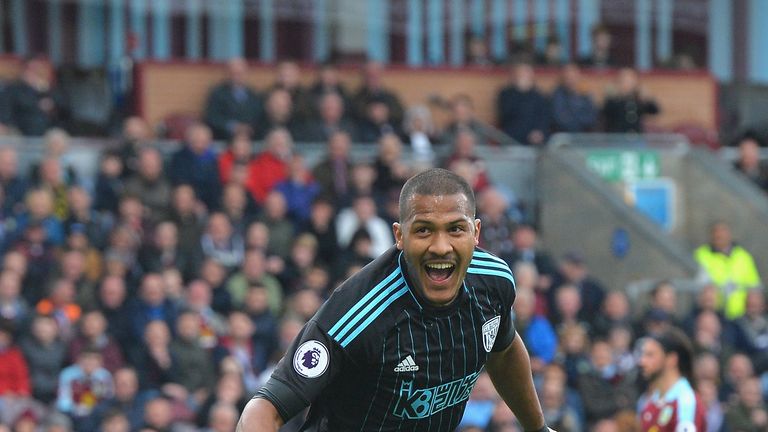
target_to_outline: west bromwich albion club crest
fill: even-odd
[[[482,327],[483,340],[483,344],[486,352],[490,352],[494,344],[495,340],[497,336],[500,323],[500,316],[495,316],[495,317],[484,323]]]

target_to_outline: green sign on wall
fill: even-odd
[[[653,179],[659,177],[661,172],[661,161],[658,153],[654,151],[642,150],[592,150],[587,153],[586,159],[587,166],[605,180],[612,182],[629,182],[641,179]]]

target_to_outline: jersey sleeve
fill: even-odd
[[[282,418],[286,422],[306,407],[329,385],[342,369],[344,361],[344,350],[312,319],[303,328],[300,333],[279,363],[268,381],[257,393],[254,397],[268,399],[275,407]]]
[[[697,402],[695,394],[691,389],[687,391],[682,391],[677,400],[677,424],[675,428],[675,432],[705,432],[697,430],[696,423]]]
[[[516,288],[513,274],[507,263],[503,260],[489,253],[480,251],[475,251],[474,260],[479,266],[473,271],[489,278],[489,282],[494,288],[495,295],[500,308],[499,310],[500,318],[497,336],[491,351],[498,352],[505,350],[513,341],[516,335],[512,313],[512,309],[516,296]]]

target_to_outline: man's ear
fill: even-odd
[[[475,219],[474,222],[475,227],[475,231],[474,240],[475,246],[479,245],[480,234],[481,226],[481,220],[479,219]]]
[[[397,222],[394,222],[392,226],[393,230],[393,234],[395,239],[395,244],[398,250],[403,250],[403,245],[402,234],[403,236],[402,228],[401,224]]]

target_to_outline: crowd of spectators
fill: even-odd
[[[305,89],[299,82],[297,64],[284,61],[277,66],[275,82],[262,93],[246,85],[247,63],[238,58],[228,62],[229,79],[210,91],[201,121],[188,126],[181,145],[170,154],[154,145],[150,126],[135,116],[124,121],[120,147],[104,149],[95,178],[88,178],[66,163],[67,135],[55,126],[56,103],[34,62],[26,62],[21,81],[4,91],[0,122],[24,135],[44,135],[46,152],[22,173],[15,148],[0,148],[0,253],[0,431],[55,431],[232,431],[242,406],[267,377],[297,333],[339,283],[393,245],[391,224],[397,217],[398,190],[409,176],[426,166],[443,166],[462,174],[474,188],[482,221],[481,246],[505,259],[516,276],[515,326],[530,351],[535,379],[548,424],[559,431],[631,431],[642,386],[637,374],[635,346],[643,336],[674,325],[685,329],[697,346],[695,377],[708,414],[709,431],[753,431],[768,427],[768,311],[757,274],[735,287],[729,273],[721,280],[706,266],[735,250],[729,233],[713,226],[713,240],[695,253],[710,275],[691,308],[682,308],[673,282],[662,281],[644,299],[631,299],[618,287],[605,287],[594,278],[578,249],[561,257],[550,256],[538,240],[534,221],[485,170],[485,163],[475,150],[485,127],[474,118],[471,96],[459,94],[451,102],[451,122],[438,131],[425,107],[404,107],[395,93],[383,86],[381,64],[365,64],[361,87],[354,93],[343,87],[333,64],[320,66],[315,84]],[[562,82],[550,96],[537,91],[532,65],[520,61],[513,66],[513,82],[498,94],[498,127],[522,144],[541,145],[553,131],[589,131],[642,132],[642,116],[660,111],[630,68],[619,71],[614,92],[600,110],[580,88],[580,65],[562,65]],[[460,428],[464,431],[518,431],[513,415],[499,399],[485,374],[474,389]],[[307,165],[300,142],[325,142],[326,148],[319,162]],[[353,142],[376,143],[376,155],[369,160],[352,157]],[[608,59],[596,54],[590,66],[610,65]],[[257,153],[252,141],[264,141]]]

